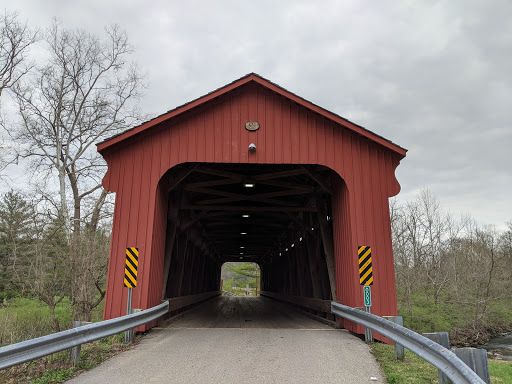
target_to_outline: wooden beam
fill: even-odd
[[[326,194],[332,195],[332,191],[329,182],[326,182],[320,177],[316,174],[305,167],[301,166],[302,169],[307,173],[309,177],[315,181],[322,189]]]
[[[320,279],[319,266],[317,260],[317,253],[320,253],[320,249],[316,246],[320,244],[319,239],[315,238],[308,238],[303,240],[307,241],[306,242],[307,253],[309,262],[309,267],[311,276],[313,293],[313,297],[317,299],[322,299],[323,297],[322,287]]]
[[[203,211],[196,215],[191,215],[192,217],[190,218],[182,224],[180,226],[180,230],[184,231],[190,227],[199,220],[207,215],[209,211],[207,210],[203,210]],[[185,220],[181,220],[182,222]]]
[[[280,200],[276,200],[264,198],[262,198],[257,195],[247,195],[228,192],[214,189],[200,188],[195,188],[190,191],[207,194],[211,195],[228,197],[230,201],[253,201],[265,203],[269,204],[280,205],[297,206],[297,203],[288,202]],[[214,200],[206,200],[206,202],[195,202],[195,204],[208,204],[209,201],[215,203],[223,201],[216,199]]]
[[[295,189],[293,190],[279,191],[275,192],[259,194],[249,195],[239,195],[235,197],[229,197],[221,199],[213,199],[201,201],[196,201],[196,204],[226,203],[238,201],[255,201],[286,205],[290,203],[284,201],[276,200],[269,200],[270,198],[277,197],[282,197],[303,194],[309,193],[301,189]]]
[[[206,300],[213,297],[221,295],[221,291],[210,291],[212,292],[207,292],[199,294],[193,295],[176,297],[172,298],[165,298],[169,303],[169,312],[186,307],[190,305],[198,303]]]
[[[200,164],[195,164],[187,168],[179,171],[175,173],[177,174],[171,173],[172,177],[172,179],[167,181],[169,182],[168,183],[167,192],[171,192],[174,188],[182,183],[182,181],[196,169],[198,168]]]
[[[169,198],[168,209],[168,222],[166,230],[166,239],[164,255],[163,279],[162,286],[162,298],[165,297],[168,279],[170,271],[171,260],[172,256],[177,228],[179,226],[180,216],[178,215],[182,197],[182,192],[178,192],[180,193],[170,195],[170,197],[175,197],[175,199]]]
[[[306,173],[303,166],[299,168],[296,168],[291,170],[274,172],[263,174],[258,175],[251,178],[257,181],[264,180],[287,177],[291,176],[300,175]]]
[[[183,188],[185,190],[192,190],[196,188],[207,187],[224,185],[237,184],[241,182],[240,180],[236,179],[223,179],[219,180],[205,181],[186,184],[185,184]]]
[[[316,202],[318,213],[317,214],[323,243],[326,256],[327,271],[328,271],[330,285],[332,298],[333,301],[336,301],[336,279],[335,268],[334,247],[333,234],[332,229],[329,225],[327,221],[327,215],[328,215],[324,200],[317,197]]]
[[[287,295],[271,292],[265,291],[261,291],[260,294],[264,296],[294,304],[306,308],[312,309],[321,312],[331,313],[331,300],[322,300],[311,298],[302,297],[294,295]]]
[[[225,226],[232,227],[233,225],[242,226],[240,225],[257,226],[262,226],[276,228],[283,228],[283,223],[270,222],[265,220],[249,221],[244,221],[237,219],[230,220],[215,222],[205,223],[204,226],[206,228],[210,228],[227,227]]]
[[[247,179],[247,176],[240,174],[234,173],[212,168],[205,167],[203,164],[201,167],[196,168],[196,171],[199,172],[212,175],[223,177],[229,179],[241,181]]]
[[[193,205],[189,204],[182,207],[183,210],[215,210],[232,211],[241,212],[245,211],[252,212],[302,212],[315,212],[318,210],[314,207],[266,207],[244,206],[203,206]]]
[[[289,212],[287,212],[288,217],[289,217],[295,222],[304,230],[309,233],[316,238],[318,238],[318,233],[313,230],[311,226],[307,225],[296,216]]]
[[[298,189],[302,190],[306,193],[311,193],[315,192],[315,187],[308,185],[298,184],[275,180],[260,180],[259,179],[258,184],[268,185],[282,187],[292,189]]]

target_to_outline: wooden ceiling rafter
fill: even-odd
[[[257,195],[243,195],[238,193],[234,193],[211,189],[200,188],[196,188],[191,191],[198,193],[200,193],[228,197],[228,202],[245,201],[251,201],[265,203],[269,204],[278,205],[298,206],[297,204],[279,200],[275,200],[268,198],[261,197]],[[203,204],[207,205],[209,203],[203,203],[206,201],[211,204],[224,199],[209,199],[211,200],[200,201],[196,201],[195,204]]]
[[[291,238],[298,239],[302,236],[296,233],[309,233],[314,236],[319,236],[302,219],[306,213],[315,213],[317,210],[310,196],[330,192],[330,180],[326,172],[327,168],[306,165],[206,164],[195,164],[185,167],[180,166],[179,172],[168,179],[168,185],[174,189],[179,185],[185,196],[180,205],[181,219],[179,225],[179,231],[188,233],[195,243],[199,242],[200,248],[219,260],[233,259],[242,252],[244,259],[264,260],[276,256],[281,248],[289,244]],[[245,188],[240,184],[254,183],[256,188]],[[247,235],[239,234],[245,230]],[[245,247],[241,252],[240,245]]]

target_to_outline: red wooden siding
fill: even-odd
[[[108,163],[108,171],[103,181],[104,188],[117,193],[104,317],[107,319],[125,314],[126,293],[123,287],[124,251],[127,246],[139,247],[139,283],[133,294],[133,308],[144,308],[158,304],[161,298],[167,207],[167,195],[161,179],[165,172],[178,164],[186,162],[281,164],[317,164],[329,167],[342,178],[333,180],[333,225],[335,249],[338,301],[351,306],[363,306],[362,289],[358,282],[357,245],[371,245],[374,265],[373,312],[380,315],[396,315],[396,298],[388,203],[388,198],[398,193],[400,188],[393,173],[406,152],[382,139],[371,139],[347,123],[343,125],[321,113],[322,109],[308,108],[289,97],[284,97],[269,85],[265,87],[258,83],[248,81],[216,97],[209,97],[166,119],[154,120],[151,129],[136,129],[121,140],[116,138],[98,147]],[[246,121],[258,121],[261,127],[258,131],[250,132],[244,128]],[[248,153],[249,143],[256,143],[256,153]]]

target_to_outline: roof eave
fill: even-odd
[[[246,84],[253,81],[266,88],[328,119],[353,131],[358,134],[387,148],[396,153],[402,158],[406,156],[407,150],[380,136],[346,119],[308,101],[299,96],[294,94],[254,73],[251,73],[219,89],[172,110],[138,126],[131,129],[97,144],[97,150],[101,152],[150,128],[172,118],[188,111],[229,92]]]

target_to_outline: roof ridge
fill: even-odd
[[[362,130],[367,133],[388,143],[406,152],[407,150],[388,139],[358,124],[353,122],[342,116],[328,110],[298,95],[254,72],[249,73],[207,93],[167,111],[142,123],[108,138],[96,144],[99,147],[116,138],[141,128],[141,131],[149,128],[166,120],[165,116],[174,114],[178,111],[209,97],[216,94],[220,96],[235,89],[228,89],[236,84],[242,82],[241,86],[246,84],[250,81],[254,81],[260,85],[272,91],[277,91],[265,86],[266,83],[282,91],[287,94],[279,93],[284,97],[297,104],[297,100],[293,100],[290,96],[299,100],[303,103],[303,107],[308,108],[312,110],[311,106],[319,110],[314,112],[318,113],[338,124],[341,124],[328,116],[334,117]],[[252,77],[253,80],[243,81]],[[142,129],[144,125],[148,125],[146,128]],[[221,92],[226,89],[223,94]],[[97,148],[100,150],[105,148]],[[172,118],[172,115],[167,118]],[[156,121],[160,119],[162,121]]]

